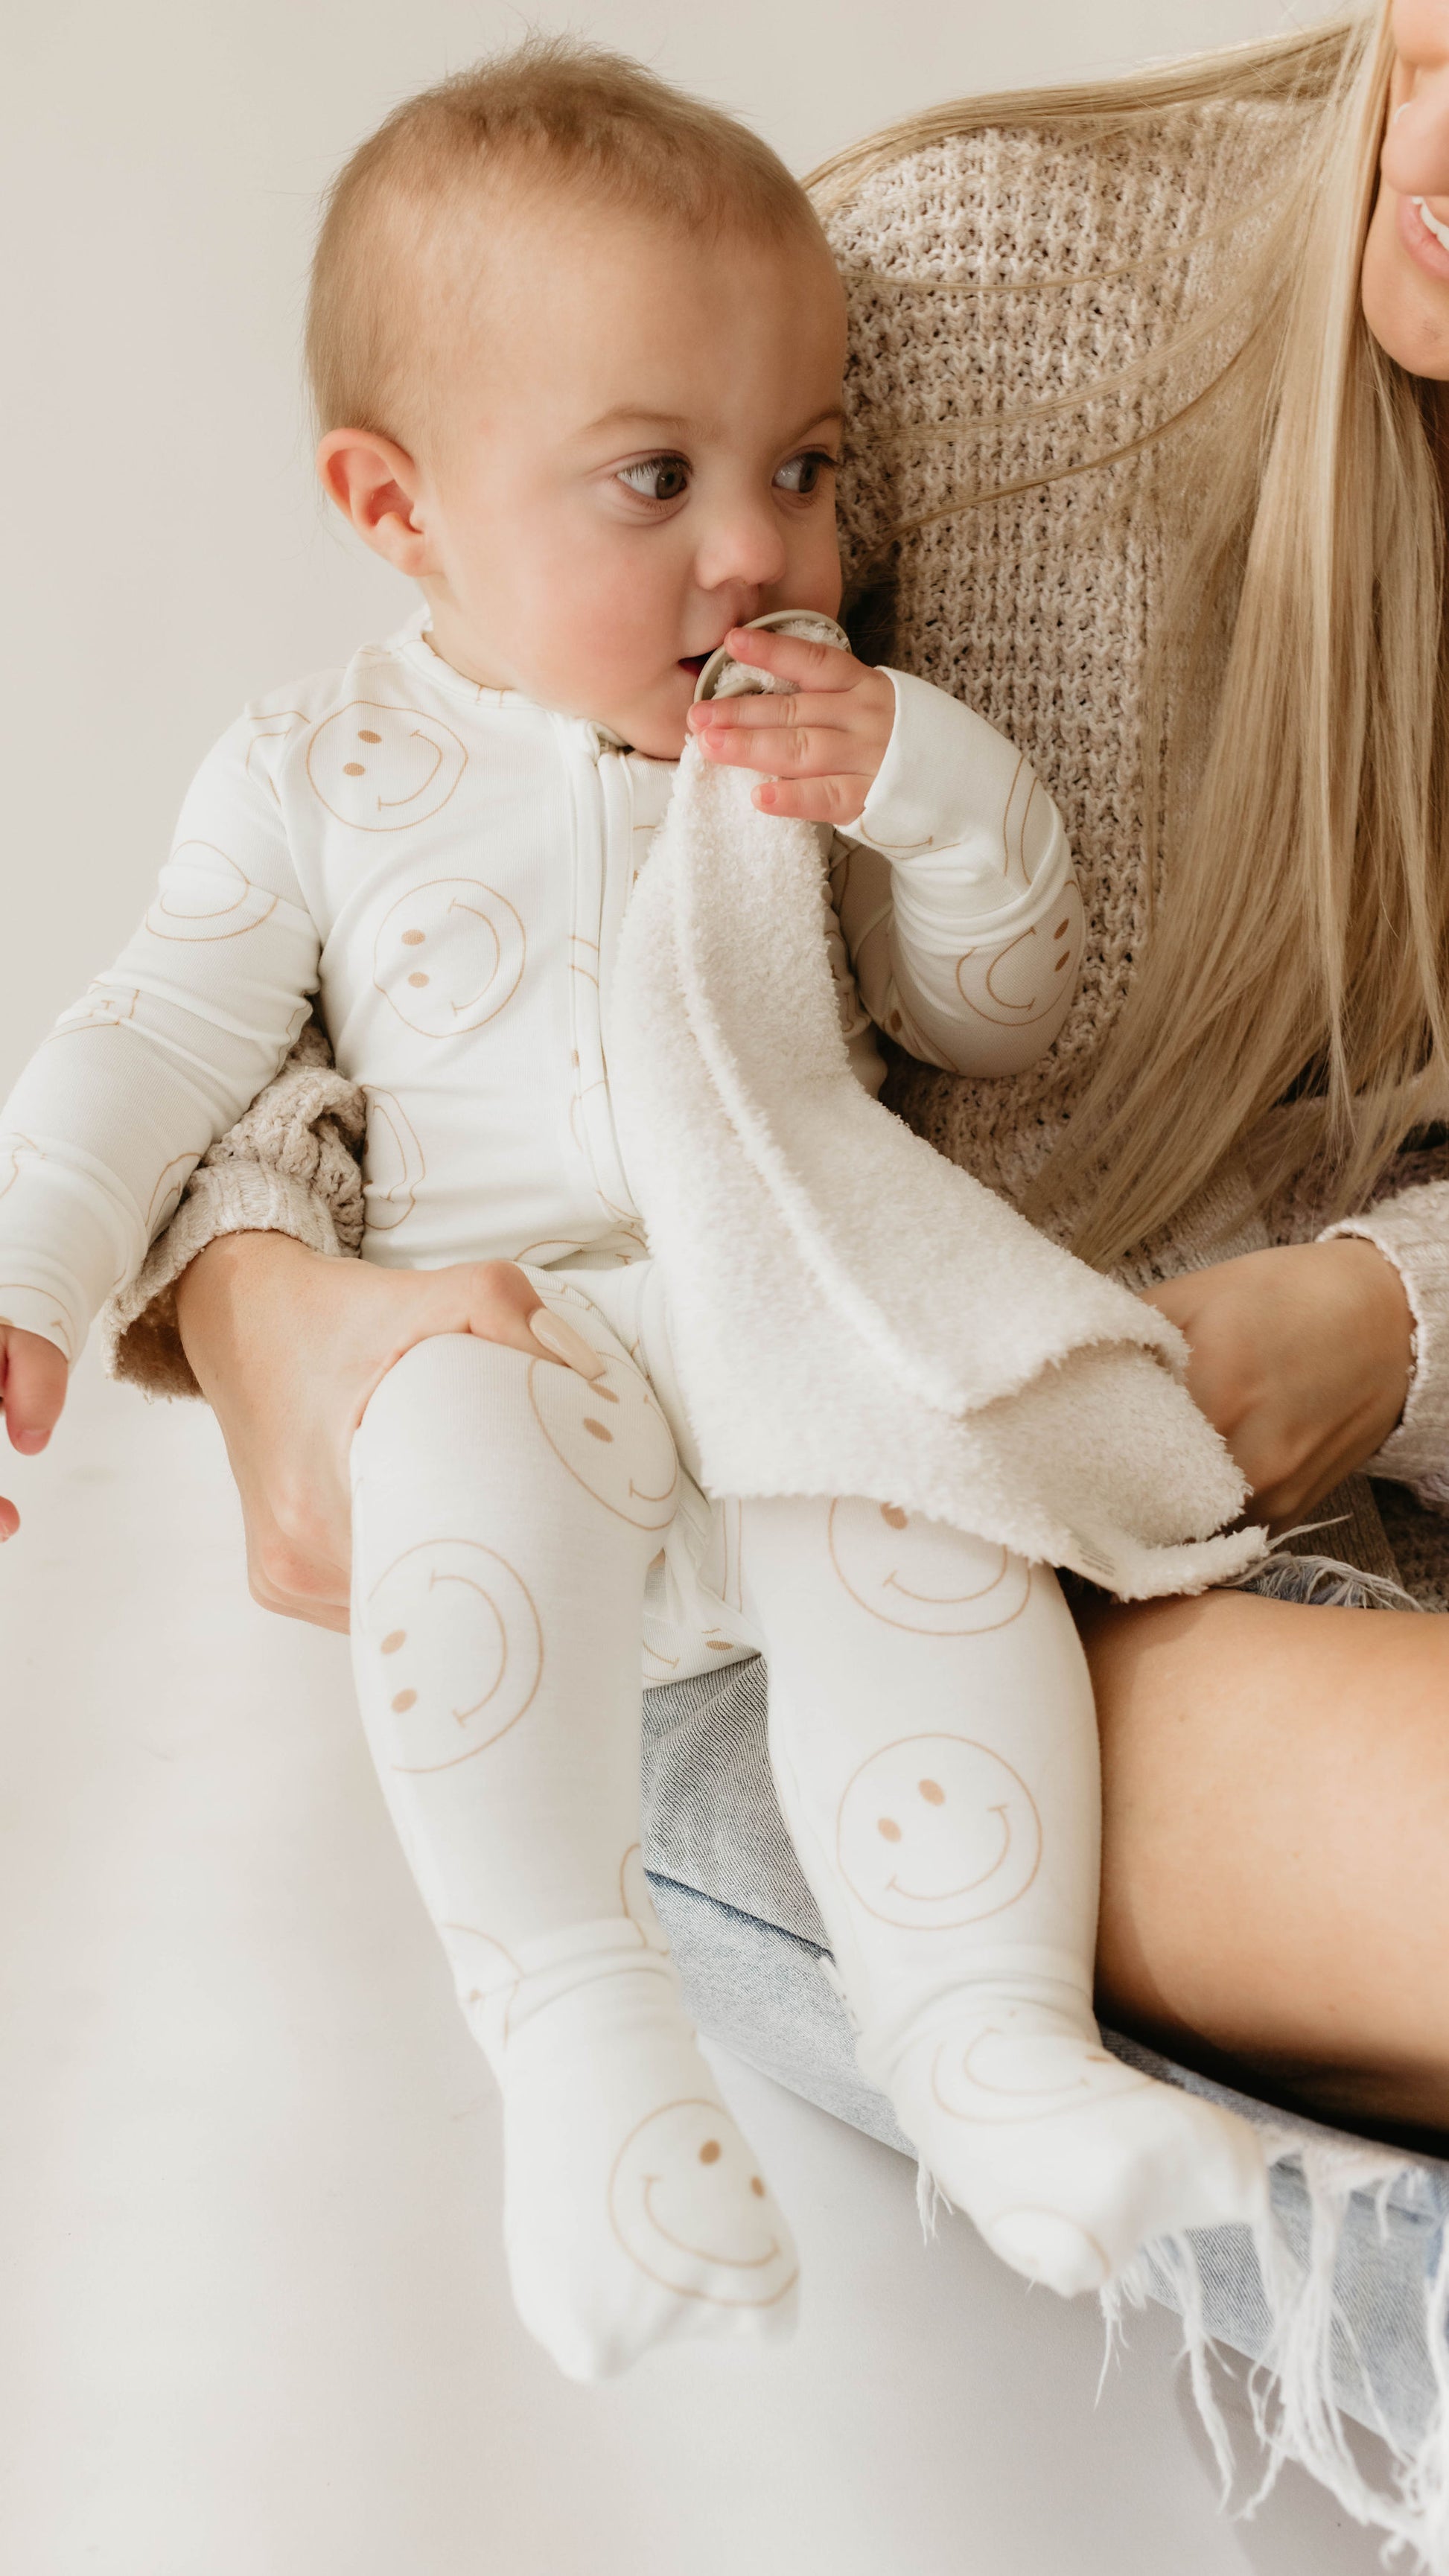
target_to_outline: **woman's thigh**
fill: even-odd
[[[1449,1619],[1406,1613],[1305,1607],[1242,1593],[1215,1593],[1198,1600],[1103,1608],[1081,1622],[1098,1704],[1104,1775],[1104,1857],[1097,1973],[1102,2014],[1178,2046],[1201,2046],[1248,2064],[1330,2113],[1449,2126]]]

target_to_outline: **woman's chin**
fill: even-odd
[[[1363,311],[1370,331],[1388,356],[1413,375],[1428,380],[1449,381],[1449,255],[1424,226],[1411,200],[1399,198],[1386,188],[1382,190],[1364,249],[1361,284]]]

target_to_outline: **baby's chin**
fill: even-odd
[[[681,664],[656,687],[640,693],[603,715],[601,720],[635,751],[653,759],[674,761],[681,756],[688,736],[687,713],[693,701],[696,672]]]

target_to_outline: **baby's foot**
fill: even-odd
[[[1088,2006],[1065,1993],[1051,2005],[1011,1995],[993,2000],[977,1990],[960,1998],[957,2017],[939,2015],[898,2053],[887,2086],[902,2126],[947,2199],[970,2215],[988,2242],[1012,2267],[1066,2295],[1103,2286],[1148,2239],[1185,2228],[1257,2222],[1266,2210],[1267,2178],[1262,2149],[1251,2128],[1235,2116],[1126,2067],[1103,2049]]]
[[[688,2336],[772,2338],[790,2332],[795,2316],[797,2264],[788,2229],[747,2143],[725,2108],[663,1962],[652,1962],[600,1977],[552,2001],[511,2030],[500,2068],[504,2093],[505,2239],[513,2291],[522,2319],[568,2377],[587,2381],[621,2372],[653,2344]]]

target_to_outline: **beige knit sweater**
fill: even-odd
[[[1149,461],[1109,467],[940,521],[894,550],[889,592],[876,588],[870,562],[887,531],[947,501],[960,485],[1009,484],[1118,446],[1146,423],[1153,393],[1140,387],[1023,424],[1025,408],[1107,376],[1175,332],[1220,286],[1222,262],[1241,251],[1241,211],[1268,193],[1297,141],[1296,110],[1235,104],[1177,112],[1104,137],[1067,141],[1028,129],[996,129],[935,144],[824,192],[823,208],[849,291],[852,318],[851,429],[840,511],[847,579],[863,586],[868,648],[967,700],[1027,752],[1064,813],[1087,906],[1087,949],[1072,1015],[1047,1058],[1011,1081],[974,1082],[901,1060],[887,1097],[939,1149],[1013,1196],[1033,1171],[1079,1094],[1121,1006],[1146,923],[1139,729],[1145,671],[1160,634],[1173,545]],[[331,1070],[315,1030],[243,1123],[208,1154],[142,1275],[105,1319],[114,1369],[156,1392],[195,1392],[174,1328],[174,1280],[214,1234],[260,1227],[284,1231],[328,1254],[357,1250],[360,1097]],[[1410,1405],[1373,1471],[1449,1503],[1449,1188],[1420,1157],[1402,1187],[1353,1223],[1401,1268],[1419,1330]],[[1239,1194],[1229,1176],[1129,1276],[1164,1275],[1269,1239],[1252,1216],[1225,1232]],[[1394,1517],[1397,1552],[1423,1577],[1439,1550],[1413,1508]],[[1175,245],[1181,256],[1133,275],[1142,251]],[[1311,1210],[1285,1227],[1295,1237],[1318,1232]]]

